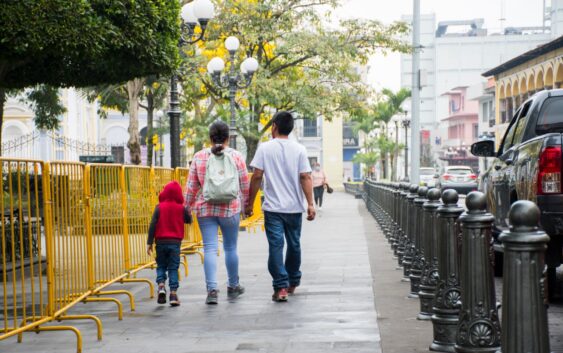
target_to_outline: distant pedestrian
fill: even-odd
[[[318,210],[322,210],[323,199],[324,189],[328,185],[327,178],[319,163],[315,163],[313,172],[312,173],[313,190],[314,194],[314,200]]]
[[[184,198],[182,194],[182,188],[178,182],[172,181],[165,186],[163,190],[159,195],[159,203],[155,208],[149,228],[147,244],[147,252],[149,256],[152,254],[153,241],[156,243],[156,253],[158,294],[157,302],[160,304],[166,304],[166,296],[165,283],[168,275],[170,294],[169,300],[171,306],[179,306],[180,302],[177,295],[177,290],[179,286],[178,273],[180,258],[181,243],[184,237],[184,223],[192,224],[192,219],[190,209],[184,206]]]
[[[257,150],[251,165],[254,169],[250,189],[250,200],[246,210],[247,216],[252,214],[252,205],[262,181],[265,176],[264,193],[265,199],[262,207],[264,211],[266,233],[269,245],[268,269],[273,279],[273,285],[274,293],[272,297],[273,301],[287,301],[288,294],[293,294],[300,283],[302,274],[300,270],[301,260],[301,253],[300,242],[303,211],[307,213],[307,220],[314,220],[316,213],[313,203],[311,169],[304,146],[288,139],[294,125],[294,119],[290,112],[280,111],[273,117],[272,132],[273,140],[261,144]],[[284,263],[283,253],[284,247],[284,237],[287,242],[287,250]]]
[[[195,154],[190,169],[188,181],[186,201],[195,211],[203,238],[204,248],[204,268],[207,291],[206,304],[218,304],[217,270],[218,228],[221,229],[228,279],[227,295],[229,299],[234,299],[245,292],[245,288],[239,284],[239,259],[237,251],[237,244],[240,219],[240,214],[248,203],[249,181],[245,160],[240,153],[229,147],[229,126],[221,121],[216,121],[209,127],[209,136],[212,144],[212,148],[205,148]]]

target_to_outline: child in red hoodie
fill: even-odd
[[[159,203],[155,208],[149,228],[147,247],[147,253],[151,256],[153,241],[156,241],[156,253],[158,293],[158,304],[166,304],[166,296],[165,283],[168,273],[170,293],[169,301],[171,306],[179,306],[180,302],[177,295],[177,290],[179,286],[178,276],[178,272],[180,261],[180,249],[181,243],[184,237],[184,224],[192,222],[191,212],[188,207],[184,207],[184,199],[181,186],[178,182],[172,181],[165,186],[163,190],[159,195]]]

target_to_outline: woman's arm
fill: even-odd
[[[186,188],[187,190],[185,200],[187,206],[192,209],[195,202],[197,194],[201,188],[201,184],[199,180],[197,171],[199,162],[194,155],[194,159],[191,164]]]
[[[250,190],[249,182],[249,178],[247,169],[246,164],[242,156],[239,156],[237,163],[237,165],[239,176],[239,180],[240,188],[242,199],[242,206],[241,204],[242,209],[245,209],[249,202],[249,188]]]

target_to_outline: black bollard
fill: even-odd
[[[418,297],[420,281],[425,260],[423,252],[423,246],[424,230],[422,226],[423,220],[423,205],[427,200],[426,195],[427,197],[428,188],[424,186],[418,188],[418,196],[414,201],[414,241],[414,255],[409,276],[411,289],[409,297]]]
[[[418,316],[419,320],[431,320],[433,311],[432,309],[435,291],[438,278],[437,243],[437,226],[436,215],[438,207],[440,207],[440,192],[437,188],[429,189],[427,196],[428,200],[423,206],[424,213],[422,229],[423,227],[424,242],[423,249],[425,261],[420,284],[419,299],[420,297],[420,312]]]
[[[503,298],[502,313],[502,351],[513,353],[550,353],[550,347],[547,314],[544,302],[544,286],[542,276],[544,265],[544,255],[549,237],[537,227],[540,215],[540,209],[531,201],[517,201],[512,206],[509,213],[510,230],[503,232],[500,236],[504,250]]]
[[[399,267],[402,267],[403,263],[403,259],[405,252],[406,236],[407,238],[406,231],[406,223],[407,213],[406,198],[408,194],[408,189],[409,183],[401,183],[400,202],[400,230],[397,247],[397,251],[398,263]]]
[[[480,192],[470,192],[466,198],[467,211],[458,218],[462,228],[461,265],[460,279],[462,299],[462,304],[457,331],[455,348],[457,353],[495,353],[500,346],[501,333],[500,322],[496,306],[496,298],[493,267],[494,255],[491,244],[494,216],[486,211],[486,196]]]
[[[437,227],[438,282],[433,303],[433,314],[432,318],[433,330],[433,342],[430,347],[430,351],[447,352],[455,352],[456,332],[461,304],[461,292],[459,280],[459,258],[458,254],[460,229],[457,219],[464,210],[457,205],[459,198],[455,190],[449,189],[442,192],[442,199],[443,205],[438,208],[436,217]]]
[[[409,277],[410,271],[414,257],[414,225],[412,219],[414,216],[414,201],[418,196],[418,186],[412,183],[409,188],[409,193],[407,196],[407,223],[406,221],[407,238],[405,242],[405,252],[403,260],[403,273],[404,277],[403,280],[410,281]]]

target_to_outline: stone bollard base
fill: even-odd
[[[448,352],[455,353],[456,332],[458,323],[458,315],[447,315],[439,314],[441,315],[434,314],[431,319],[432,319],[434,335],[433,343],[430,346],[428,350],[438,352]]]

